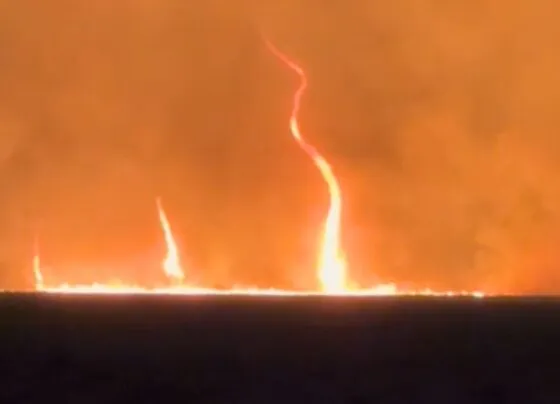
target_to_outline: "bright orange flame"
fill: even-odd
[[[40,258],[39,245],[38,238],[35,238],[34,248],[33,263],[33,270],[35,282],[35,289],[39,290],[43,289],[44,285],[44,281],[43,276],[41,269]]]
[[[164,210],[162,206],[161,199],[157,198],[156,202],[161,226],[163,231],[167,250],[166,256],[163,262],[163,268],[167,276],[171,279],[180,283],[184,278],[184,274],[180,264],[178,249],[172,233],[170,225]]]
[[[289,121],[289,125],[292,135],[306,154],[311,158],[321,174],[328,187],[330,198],[330,205],[324,226],[318,261],[318,275],[323,291],[330,293],[342,292],[347,289],[346,278],[346,264],[345,255],[342,250],[340,244],[342,199],[340,187],[331,167],[324,157],[319,153],[315,147],[305,141],[301,134],[298,121],[298,116],[301,105],[301,100],[308,85],[308,81],[304,69],[283,53],[269,41],[265,40],[268,47],[275,56],[289,68],[299,76],[300,83],[293,97],[293,105]]]
[[[236,285],[229,289],[216,289],[183,285],[178,285],[161,288],[152,288],[127,284],[116,283],[102,284],[98,283],[88,284],[72,284],[64,283],[53,287],[44,285],[40,263],[39,252],[37,247],[33,259],[35,278],[35,287],[37,291],[47,293],[62,294],[113,295],[196,295],[227,296],[243,295],[248,296],[290,296],[294,297],[301,296],[323,296],[326,292],[310,291],[285,290],[271,288],[265,289],[247,286]],[[450,291],[440,292],[429,289],[415,290],[399,290],[395,284],[389,283],[377,285],[371,288],[351,290],[345,290],[329,295],[334,295],[350,297],[371,296],[421,296],[454,297],[467,296],[475,298],[481,298],[487,295],[480,291],[471,292],[467,291]]]

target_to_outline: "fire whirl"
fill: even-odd
[[[307,77],[302,67],[282,53],[271,42],[266,41],[267,46],[274,55],[290,69],[297,74],[300,80],[299,86],[293,96],[293,105],[289,123],[291,133],[299,145],[312,160],[320,172],[328,188],[330,199],[330,205],[324,227],[318,260],[318,274],[323,291],[330,293],[338,293],[346,291],[346,264],[344,254],[340,246],[340,236],[342,200],[340,187],[331,167],[325,158],[311,145],[305,141],[301,134],[298,121],[298,116],[303,95],[308,85]]]
[[[33,265],[33,269],[35,284],[36,289],[40,290],[44,288],[44,282],[42,273],[41,268],[40,259],[39,246],[39,242],[37,236],[35,239],[34,248]]]
[[[156,202],[160,225],[162,229],[167,252],[162,263],[163,270],[172,285],[164,288],[149,288],[136,285],[95,283],[87,285],[63,284],[56,286],[47,286],[44,281],[44,276],[40,261],[38,240],[35,241],[35,251],[33,259],[33,272],[35,280],[35,289],[40,292],[51,293],[88,294],[145,294],[186,295],[248,295],[271,296],[311,296],[315,295],[370,296],[418,295],[427,296],[461,296],[482,297],[486,295],[482,292],[456,291],[437,292],[430,289],[416,290],[400,290],[394,283],[382,284],[369,288],[350,288],[348,285],[345,255],[340,244],[342,201],[341,188],[331,166],[313,145],[306,142],[300,130],[298,119],[302,98],[308,85],[307,77],[303,68],[283,53],[265,38],[266,45],[272,54],[299,78],[299,85],[293,95],[292,108],[289,120],[289,127],[291,134],[300,147],[309,157],[317,168],[328,188],[330,201],[321,236],[316,269],[321,290],[305,291],[254,288],[238,285],[226,290],[200,287],[186,283],[185,274],[180,263],[178,248],[170,224],[159,197]]]
[[[168,277],[180,283],[184,280],[184,274],[179,261],[178,249],[172,233],[170,225],[162,205],[160,197],[156,200],[160,222],[164,235],[165,241],[167,248],[167,255],[163,262],[163,267],[165,272]]]

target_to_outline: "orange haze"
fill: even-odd
[[[199,1],[155,0],[131,1],[23,0],[0,2],[0,39],[3,55],[0,71],[0,289],[24,289],[34,285],[30,261],[37,236],[45,285],[107,283],[176,286],[182,283],[221,288],[237,285],[294,290],[336,289],[343,279],[347,288],[390,283],[405,289],[470,290],[560,293],[560,137],[560,98],[559,5],[549,0],[443,1],[353,1],[349,2],[218,0]],[[288,126],[298,78],[264,47],[261,32],[305,71],[308,86],[299,106],[297,129],[305,143],[313,146],[333,170],[323,169],[323,178],[292,136],[294,125]],[[180,259],[185,278],[169,278],[161,267],[167,253],[153,202],[161,194]],[[321,261],[337,262],[334,282],[317,277]],[[332,236],[322,234],[330,206]],[[323,180],[331,177],[329,194]]]

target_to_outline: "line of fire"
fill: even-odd
[[[169,287],[148,288],[134,285],[97,283],[84,285],[68,284],[51,285],[48,281],[48,276],[41,267],[39,241],[35,240],[35,251],[33,259],[33,270],[36,291],[46,293],[120,294],[176,294],[183,295],[196,294],[215,295],[224,294],[292,296],[299,295],[389,296],[394,295],[459,296],[483,297],[488,294],[482,291],[444,291],[440,292],[429,289],[417,290],[402,290],[394,283],[380,284],[367,288],[363,288],[350,286],[347,262],[340,242],[341,218],[343,203],[341,188],[330,164],[313,145],[307,143],[300,130],[298,119],[301,101],[308,84],[304,69],[297,63],[282,52],[269,41],[265,39],[265,44],[272,55],[299,79],[299,84],[293,95],[291,113],[289,117],[289,128],[291,134],[303,152],[312,160],[328,189],[330,201],[324,222],[316,260],[317,290],[302,291],[275,289],[260,289],[238,284],[227,290],[206,288],[189,283],[189,270],[184,270],[181,264],[178,247],[173,234],[172,227],[160,199],[156,199],[156,206],[166,248],[166,254],[161,264],[164,272],[169,281]]]

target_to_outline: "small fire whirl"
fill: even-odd
[[[157,198],[156,202],[160,224],[162,229],[166,247],[166,254],[162,264],[163,270],[172,285],[164,288],[151,288],[117,283],[111,284],[102,284],[96,283],[88,285],[64,284],[53,286],[46,286],[40,260],[38,240],[35,240],[35,251],[33,259],[33,270],[35,281],[35,289],[40,292],[66,294],[145,294],[168,295],[242,295],[265,296],[394,296],[402,295],[413,296],[440,296],[444,297],[467,296],[478,298],[486,296],[483,292],[455,291],[436,292],[430,289],[416,290],[401,290],[394,283],[380,284],[370,288],[350,288],[347,276],[347,264],[340,240],[342,204],[342,194],[340,186],[331,166],[315,147],[305,141],[299,128],[298,115],[303,95],[308,85],[307,77],[303,68],[283,53],[269,41],[265,39],[265,43],[272,54],[299,78],[299,85],[293,95],[292,108],[289,120],[289,127],[291,134],[300,147],[312,160],[327,185],[330,201],[321,236],[316,269],[320,287],[320,291],[304,291],[273,289],[264,289],[241,286],[236,286],[226,290],[199,287],[185,283],[185,274],[181,266],[178,248],[167,216],[162,206],[161,199]]]
[[[164,234],[165,241],[167,248],[167,254],[163,262],[163,268],[167,276],[171,279],[181,283],[184,278],[184,274],[180,264],[178,250],[167,216],[162,206],[161,199],[159,198],[156,200],[161,227]]]

